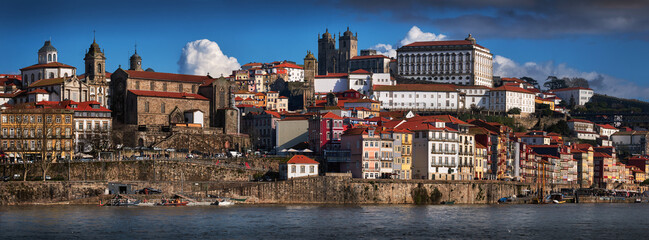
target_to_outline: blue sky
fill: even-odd
[[[136,42],[145,68],[150,67],[160,72],[178,72],[182,50],[188,42],[206,38],[216,43],[224,55],[235,58],[239,64],[257,61],[291,60],[301,63],[307,49],[317,53],[317,34],[328,28],[331,33],[344,32],[349,25],[351,31],[358,33],[360,49],[370,48],[378,44],[390,44],[395,47],[415,25],[424,32],[446,35],[446,39],[462,39],[471,32],[479,43],[501,58],[495,71],[512,78],[528,75],[543,79],[547,74],[582,77],[592,81],[593,88],[609,94],[644,99],[649,95],[643,69],[648,62],[649,18],[645,14],[649,7],[642,1],[624,0],[613,3],[598,0],[590,1],[508,0],[486,1],[476,0],[458,1],[444,0],[438,1],[410,0],[394,1],[385,0],[365,1],[248,1],[228,2],[200,0],[177,1],[32,1],[0,1],[4,17],[0,24],[3,33],[0,42],[0,73],[18,73],[19,69],[36,63],[38,50],[48,38],[59,51],[59,61],[82,69],[84,53],[92,42],[94,29],[98,42],[107,55],[107,69],[112,72],[120,65],[126,68]]]

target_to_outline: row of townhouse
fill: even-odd
[[[110,135],[112,124],[111,111],[101,105],[97,101],[80,102],[80,103],[69,100],[60,102],[51,102],[43,101],[36,103],[29,103],[4,106],[0,112],[0,126],[2,137],[0,149],[4,154],[4,161],[15,162],[20,161],[37,161],[49,157],[51,161],[56,161],[73,158],[75,152],[83,153],[104,151],[112,147]]]
[[[284,96],[280,96],[278,92],[272,91],[265,92],[263,93],[259,92],[257,93],[244,90],[240,90],[234,93],[234,97],[235,105],[254,106],[252,107],[263,108],[269,110],[281,112],[288,111],[288,107],[289,101],[288,97]]]

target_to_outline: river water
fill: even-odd
[[[229,207],[108,207],[86,206],[38,206],[0,207],[0,238],[5,239],[31,239],[36,238],[59,239],[160,239],[164,238],[197,239],[211,238],[226,239],[377,239],[428,239],[432,238],[479,239],[649,239],[649,204],[560,204],[556,205],[444,205],[429,206],[397,205],[240,205]]]

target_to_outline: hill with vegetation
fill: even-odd
[[[627,99],[604,95],[598,94],[594,94],[590,101],[586,103],[584,108],[579,109],[577,112],[622,112],[649,113],[649,102],[642,101],[633,99]]]

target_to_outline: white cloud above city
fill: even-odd
[[[389,57],[396,57],[396,50],[400,47],[414,42],[421,41],[434,41],[445,40],[447,36],[442,34],[437,34],[429,32],[423,32],[418,26],[413,26],[406,34],[403,39],[393,45],[389,44],[380,43],[370,48],[378,51],[376,52],[379,54],[385,55]]]
[[[223,53],[216,42],[205,39],[201,39],[187,43],[182,50],[180,58],[178,62],[179,68],[179,72],[184,74],[203,75],[209,74],[214,77],[225,76],[229,76],[233,70],[239,69],[240,65],[235,57],[228,56]]]

